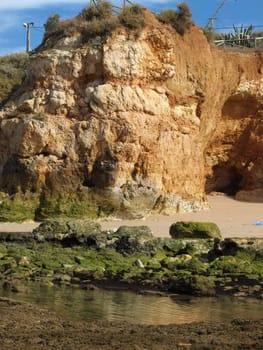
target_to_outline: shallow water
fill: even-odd
[[[42,287],[35,285],[30,293],[21,293],[1,292],[1,296],[9,297],[42,305],[48,306],[48,308],[66,316],[69,316],[74,319],[89,321],[99,320],[116,321],[128,321],[134,323],[159,325],[172,323],[176,324],[205,321],[208,322],[222,322],[236,318],[254,319],[259,319],[263,317],[263,301],[252,299],[241,299],[228,297],[210,298],[203,298],[184,296],[169,296],[143,295],[128,291],[117,291],[101,290],[87,291],[66,287]]]

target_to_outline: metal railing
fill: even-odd
[[[263,37],[256,37],[254,38],[245,38],[241,39],[237,38],[229,39],[225,39],[215,40],[214,43],[218,46],[226,46],[237,47],[235,46],[241,47],[254,48],[258,48],[259,46],[259,42],[262,41],[262,43],[263,43]],[[263,44],[262,44],[261,48],[262,46],[263,48]]]

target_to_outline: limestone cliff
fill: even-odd
[[[77,36],[58,41],[52,48],[32,55],[30,67],[23,83],[12,102],[15,107],[1,114],[0,143],[0,190],[10,196],[35,194],[38,208],[52,198],[74,198],[94,204],[100,214],[101,210],[131,217],[144,215],[151,210],[170,212],[181,210],[195,210],[204,207],[205,187],[209,190],[236,191],[239,198],[250,198],[251,192],[258,200],[263,198],[263,125],[262,121],[263,83],[263,54],[256,52],[237,53],[220,50],[208,43],[201,30],[194,26],[182,37],[168,26],[161,24],[148,13],[149,22],[139,36],[120,27],[104,41],[99,37],[84,45],[79,45]]]

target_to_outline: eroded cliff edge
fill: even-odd
[[[23,83],[13,100],[8,102],[9,109],[1,114],[0,145],[0,187],[2,192],[1,217],[13,206],[23,207],[26,203],[30,203],[27,211],[41,218],[50,215],[96,216],[113,213],[117,215],[131,217],[142,216],[153,210],[168,212],[201,209],[205,204],[205,190],[226,191],[242,199],[263,200],[263,126],[262,122],[263,80],[263,54],[259,52],[226,52],[210,45],[199,28],[194,26],[182,36],[166,25],[160,23],[151,15],[147,13],[148,25],[137,35],[120,27],[105,40],[98,37],[81,46],[77,35],[55,42],[53,47],[39,52],[31,56],[31,64]]]

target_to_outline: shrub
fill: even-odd
[[[210,42],[214,42],[212,41],[223,39],[222,35],[210,30],[206,28],[205,29],[204,27],[203,32],[209,43]]]
[[[66,37],[70,37],[80,32],[84,21],[79,18],[80,17],[76,17],[72,19],[68,19],[61,21],[59,21],[57,15],[54,15],[54,18],[47,22],[45,26],[46,30],[43,40],[39,47],[36,48],[36,51],[43,49],[46,49],[51,48],[61,39]]]
[[[177,21],[177,12],[174,12],[176,11],[169,9],[168,9],[161,11],[157,16],[158,18],[161,22],[169,24],[172,24]]]
[[[15,87],[15,86],[20,84],[25,74],[26,69],[29,63],[29,58],[27,54],[21,54],[14,54],[0,57],[0,102],[7,98],[9,94]]]
[[[192,15],[188,6],[186,3],[180,3],[177,5],[178,11],[178,19],[190,24],[192,24]]]
[[[240,28],[234,25],[233,26],[233,32],[231,33],[225,34],[224,39],[228,42],[226,42],[228,45],[235,46],[235,45],[240,46],[250,47],[252,43],[251,39],[253,32],[253,26],[251,25],[248,27],[247,28],[242,25],[241,24]]]
[[[126,27],[133,30],[138,29],[142,29],[145,25],[146,23],[144,11],[142,7],[138,5],[131,5],[133,6],[126,7],[122,9],[119,13],[118,17],[121,24]]]
[[[114,17],[110,17],[112,18],[100,19],[101,20],[96,19],[86,22],[85,26],[82,30],[82,41],[83,43],[87,42],[90,38],[93,38],[97,36],[105,36],[113,31],[118,25],[118,20]]]
[[[83,20],[90,21],[96,19],[105,19],[112,16],[113,10],[112,4],[110,2],[102,0],[100,0],[96,2],[96,4],[93,3],[81,11],[80,16]]]
[[[48,18],[46,23],[44,24],[45,32],[45,36],[52,33],[53,32],[55,32],[58,28],[60,21],[60,16],[56,14],[52,15]]]
[[[72,19],[60,21],[59,15],[54,15],[50,16],[45,25],[46,30],[42,44],[36,49],[45,49],[50,48],[59,40],[65,37],[72,36],[77,33],[80,33],[82,38],[82,43],[86,43],[90,39],[99,36],[105,37],[121,24],[133,30],[140,29],[145,26],[145,17],[143,8],[137,5],[133,5],[125,8],[120,11],[118,16],[113,16],[113,6],[110,2],[102,0],[97,0],[96,3],[93,3],[82,10],[79,15]]]
[[[75,17],[75,18],[62,21],[59,26],[58,30],[58,34],[61,33],[61,36],[64,37],[69,37],[75,34],[80,32],[83,25],[82,21],[77,17]]]
[[[169,24],[173,26],[179,34],[183,35],[190,27],[193,23],[192,19],[192,15],[188,6],[186,3],[181,3],[177,5],[178,10],[176,11],[170,10],[170,9],[162,11],[157,17],[161,22]]]
[[[83,20],[81,32],[82,34],[82,42],[85,43],[91,38],[98,36],[105,36],[111,32],[117,27],[118,23],[118,19],[113,16],[113,7],[111,3],[103,0],[100,0],[95,3],[97,4],[92,4],[82,10],[79,16],[80,19]]]

